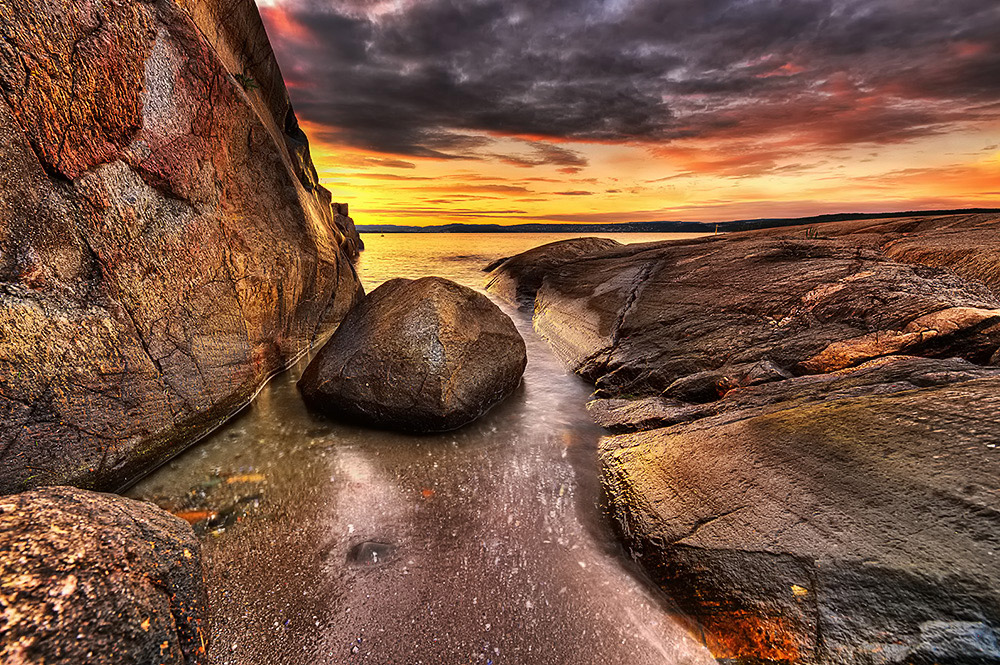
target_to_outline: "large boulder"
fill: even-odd
[[[148,503],[67,487],[51,487],[0,498],[0,662],[20,665],[135,664],[190,665],[207,662],[206,644],[208,637],[199,544],[188,524]]]
[[[534,325],[571,367],[596,384],[590,411],[598,422],[617,433],[601,440],[602,477],[610,508],[626,545],[685,615],[694,619],[714,656],[734,663],[1000,663],[1000,583],[995,562],[1000,528],[996,414],[1000,401],[1000,252],[997,248],[1000,215],[972,214],[834,223],[811,228],[783,228],[607,250],[557,263],[536,276]]]
[[[344,319],[338,330],[307,367],[297,386],[310,406],[323,412],[360,421],[373,426],[414,432],[449,431],[474,420],[516,390],[527,362],[525,344],[510,318],[485,296],[473,290],[437,276],[413,280],[397,279],[387,282],[368,295]]]
[[[320,186],[253,1],[139,0],[0,0],[0,171],[0,486],[0,494],[59,482],[94,488],[119,488],[181,450],[243,407],[266,380],[327,336],[360,295],[360,283],[347,256],[358,245],[335,223],[330,194]]]

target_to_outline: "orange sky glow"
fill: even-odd
[[[778,52],[738,66],[748,68],[750,85],[797,87],[795,97],[785,93],[746,100],[695,91],[664,102],[695,109],[667,135],[624,135],[620,138],[567,132],[536,133],[492,127],[461,126],[462,149],[441,150],[406,144],[397,150],[375,139],[368,142],[326,118],[311,90],[325,83],[310,79],[309,49],[323,49],[323,35],[279,0],[260,0],[261,9],[322,182],[338,201],[347,201],[358,224],[430,225],[451,223],[610,222],[671,220],[708,222],[763,217],[793,217],[835,212],[860,212],[1000,206],[1000,103],[987,98],[955,100],[954,96],[928,94],[903,77],[863,80],[859,73],[814,70],[807,52],[801,62]],[[959,71],[965,61],[997,66],[997,42],[960,40],[943,43],[935,66],[943,73]],[[408,109],[399,109],[402,124]]]

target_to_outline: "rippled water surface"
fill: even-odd
[[[587,385],[566,371],[532,330],[528,316],[505,306],[526,339],[529,361],[521,389],[481,420],[454,433],[414,436],[357,428],[310,414],[293,386],[305,362],[272,381],[240,417],[133,488],[131,496],[152,500],[193,522],[203,539],[211,612],[211,654],[215,663],[350,663],[625,664],[710,662],[709,656],[669,613],[669,603],[640,579],[622,555],[600,513],[595,444],[601,432],[586,416]],[[368,234],[358,269],[368,290],[393,277],[444,276],[481,289],[486,262],[569,236],[532,234]],[[612,234],[624,243],[680,236]]]

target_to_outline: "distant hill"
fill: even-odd
[[[716,231],[740,231],[763,228],[812,224],[861,219],[886,219],[906,217],[1000,212],[1000,208],[974,208],[954,210],[932,210],[877,213],[839,213],[797,218],[766,218],[720,222],[655,221],[643,222],[597,223],[531,223],[511,225],[487,224],[468,224],[458,223],[430,226],[418,226],[371,224],[357,224],[357,230],[362,233],[608,233],[612,232],[659,233],[710,233]]]

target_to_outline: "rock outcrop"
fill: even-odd
[[[199,545],[189,525],[152,505],[117,496],[64,487],[51,487],[0,498],[0,662],[18,664],[76,665],[80,663],[159,663],[175,665],[206,663],[205,589],[203,585]]]
[[[349,215],[348,204],[332,203],[331,206],[335,214],[333,219],[337,227],[343,234],[345,239],[342,245],[345,252],[352,258],[357,258],[364,249],[364,244],[359,234],[356,229],[354,221]]]
[[[516,390],[527,362],[525,344],[510,318],[484,295],[443,278],[429,277],[415,280],[394,279],[378,287],[347,314],[338,330],[307,367],[297,385],[311,408],[336,416],[357,420],[378,427],[417,432],[447,431],[471,422]]]
[[[686,425],[606,437],[601,445],[604,482],[629,547],[675,602],[702,626],[708,645],[716,657],[779,662],[886,663],[1000,663],[1000,576],[995,561],[1000,542],[1000,513],[995,509],[1000,480],[993,423],[1000,400],[1000,369],[992,377],[906,389],[887,376],[856,396],[821,397],[800,385],[794,401],[759,410],[731,411]],[[948,653],[933,656],[934,634],[942,631],[953,634]]]
[[[735,385],[782,379],[784,375],[829,372],[887,355],[958,356],[977,363],[987,363],[1000,344],[1000,298],[981,281],[968,279],[940,266],[892,261],[883,248],[897,238],[869,232],[811,239],[791,231],[780,234],[773,232],[723,236],[670,244],[627,246],[563,264],[546,272],[536,300],[535,327],[573,369],[596,382],[600,396],[665,394],[690,402],[711,401]],[[713,383],[705,373],[722,372]]]
[[[554,242],[518,255],[497,261],[486,267],[491,272],[487,277],[487,287],[491,292],[509,302],[524,307],[529,307],[533,304],[535,296],[545,274],[555,268],[582,256],[622,246],[619,242],[610,239],[583,237]]]
[[[0,0],[0,218],[0,493],[58,482],[94,488],[119,488],[211,430],[247,403],[266,379],[330,334],[360,294],[360,283],[348,258],[359,247],[351,226],[334,216],[329,192],[320,187],[254,3],[183,0],[60,1]]]
[[[598,422],[617,433],[601,440],[602,473],[611,509],[629,549],[697,626],[715,656],[743,663],[1000,663],[1000,585],[994,560],[1000,543],[1000,461],[994,429],[1000,398],[1000,253],[996,239],[1000,215],[958,215],[945,217],[841,222],[813,228],[788,228],[598,251],[544,271],[535,304],[535,326],[570,366],[597,385],[590,410]]]

